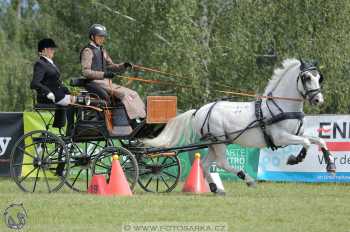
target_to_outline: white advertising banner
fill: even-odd
[[[297,145],[293,145],[273,151],[270,149],[261,149],[260,154],[258,170],[258,179],[262,180],[283,181],[327,182],[350,182],[350,115],[316,115],[314,116],[306,116],[304,120],[305,135],[316,136],[324,139],[327,144],[328,148],[335,158],[335,163],[337,168],[337,172],[335,176],[326,172],[326,165],[321,151],[318,145],[311,145],[303,162],[295,165],[286,165],[287,160],[290,155],[298,155],[303,146]]]

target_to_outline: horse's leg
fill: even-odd
[[[303,144],[303,148],[300,152],[297,157],[293,156],[294,155],[289,156],[287,163],[292,165],[300,162],[304,159],[311,144],[312,143],[314,143],[320,145],[327,165],[327,172],[334,173],[336,169],[333,156],[332,156],[328,150],[324,141],[319,139],[319,138],[308,136],[299,136],[291,134],[284,132],[278,134],[274,134],[274,138],[273,138],[276,145],[279,145],[284,146],[282,145]]]
[[[210,146],[208,148],[208,154],[204,159],[202,162],[203,168],[203,172],[205,177],[209,184],[210,190],[211,192],[223,195],[226,193],[222,190],[217,188],[217,187],[213,179],[210,174],[210,168],[212,164],[216,157],[215,158],[215,153],[214,149]]]
[[[307,152],[306,148],[304,146],[300,151],[298,155],[297,156],[291,155],[288,157],[287,164],[290,165],[295,165],[301,162],[305,159]]]
[[[308,138],[291,134],[288,133],[284,131],[281,131],[283,132],[273,134],[273,139],[274,143],[278,146],[293,145],[301,144],[303,147],[297,156],[291,155],[288,157],[287,164],[292,165],[296,164],[300,162],[304,159],[311,144],[311,142]]]
[[[212,145],[213,149],[215,150],[216,156],[216,163],[218,167],[223,169],[236,175],[246,183],[248,187],[256,187],[256,184],[253,178],[252,178],[246,173],[242,170],[238,170],[230,165],[227,160],[226,155],[226,145],[222,144],[218,144],[216,145]]]
[[[334,158],[329,151],[326,144],[323,139],[322,139],[318,137],[308,136],[303,136],[309,139],[312,144],[316,144],[320,146],[323,154],[323,156],[327,166],[326,167],[327,172],[331,173],[335,173],[336,171],[336,166],[334,160]]]
[[[307,153],[305,148],[304,146],[297,156],[291,155],[288,159],[287,164],[292,165],[297,164],[301,162],[305,159]],[[322,150],[322,151],[324,150],[328,151],[327,146],[323,139],[316,137],[303,135],[302,137],[309,139],[309,140],[312,144],[316,144],[320,146]],[[334,162],[334,159],[330,153],[328,152],[328,156],[323,151],[324,156],[325,160],[329,160],[329,162]],[[325,157],[327,156],[327,158]]]

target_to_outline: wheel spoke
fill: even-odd
[[[140,173],[139,176],[147,175],[152,173],[152,171],[147,171],[149,172]]]
[[[73,163],[75,165],[73,165],[69,168],[72,169],[76,167],[79,167],[81,165]]]
[[[86,189],[88,189],[89,185],[89,169],[86,169]]]
[[[175,166],[177,166],[179,165],[175,162],[168,164],[162,168],[164,169]]]
[[[90,154],[90,156],[92,156],[99,145],[100,144],[97,144],[91,143],[95,145],[93,149]]]
[[[161,164],[162,165],[166,164],[164,163],[170,158],[168,157],[164,157],[164,159]]]
[[[123,169],[124,171],[129,170],[133,171],[134,170],[135,170],[133,166],[129,166],[131,167],[123,167]]]
[[[122,168],[126,162],[130,160],[130,158],[128,156],[127,159],[122,163],[121,164]]]
[[[156,192],[160,191],[159,190],[159,178],[157,178],[156,185]]]
[[[83,152],[79,146],[75,144],[71,147],[73,147],[73,151],[75,147],[78,151],[78,152],[82,154]]]
[[[166,185],[167,189],[169,189],[170,188],[166,182],[163,176],[160,176],[164,184]]]
[[[105,164],[104,163],[100,164],[101,163],[97,163],[94,165],[102,168],[109,169],[111,168],[109,166],[105,166]]]
[[[84,154],[87,154],[87,143],[86,141],[83,145],[83,148]]]
[[[70,159],[71,163],[70,169],[74,169],[78,171],[74,172],[70,172],[71,178],[66,182],[69,187],[76,191],[87,191],[91,177],[92,172],[93,172],[91,164],[93,164],[96,174],[107,174],[110,169],[109,165],[106,163],[110,163],[108,155],[110,153],[104,153],[100,155],[100,149],[104,148],[108,142],[108,139],[103,141],[92,141],[72,143],[72,145],[69,152],[72,158]],[[80,178],[81,182],[79,185],[75,185]],[[84,188],[86,184],[86,189]]]
[[[34,149],[37,157],[39,157],[37,150],[35,145],[38,144],[42,144],[40,143],[33,143],[34,145]],[[31,135],[32,142],[33,140],[34,142],[33,138],[33,135]]]
[[[32,165],[33,167],[33,163],[21,163],[23,164],[17,163],[19,164],[13,164],[14,168],[15,167],[26,165]]]
[[[41,160],[44,160],[45,154],[45,150],[48,155],[48,152],[46,144],[43,144],[44,149],[43,150],[41,157]]]
[[[75,183],[83,170],[84,169],[80,169],[72,184],[73,187]]]
[[[177,177],[165,171],[162,172],[167,175],[176,179]]]
[[[49,153],[47,152],[48,153],[48,157],[50,157],[59,150],[60,147],[61,149],[61,146],[57,146],[53,151]],[[47,147],[46,146],[46,148],[47,148]],[[63,148],[62,149],[63,151]],[[62,153],[62,152],[61,151],[61,153]],[[58,158],[57,157],[57,159],[58,159]]]
[[[49,193],[51,193],[51,189],[49,185],[48,179],[46,174],[45,169],[43,169],[43,173],[45,178],[45,181],[49,191]]]
[[[40,168],[37,169],[37,174],[36,175],[34,184],[33,188],[33,192],[35,192],[36,186],[38,179],[39,172]]]
[[[151,182],[153,178],[153,176],[151,176],[149,180],[145,186],[146,189]]]
[[[23,177],[21,179],[19,182],[20,183],[25,179],[39,167],[35,167]]]
[[[24,150],[26,149],[23,149],[20,147],[17,148],[20,150],[25,154],[31,157],[31,158],[35,159],[35,156],[32,155],[26,151]]]

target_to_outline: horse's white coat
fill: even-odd
[[[208,133],[207,125],[209,124],[211,134],[221,141],[226,139],[224,135],[228,135],[233,139],[237,135],[232,133],[246,128],[252,122],[256,120],[255,111],[255,102],[237,102],[221,101],[216,104],[212,110],[209,121],[203,124],[210,108],[215,103],[210,103],[202,107],[193,115],[196,110],[191,110],[184,113],[171,120],[159,136],[153,139],[147,139],[143,142],[149,146],[162,147],[172,147],[177,145],[183,137],[186,144],[194,143],[194,135],[201,137]],[[264,95],[271,93],[273,96],[295,98],[302,98],[302,94],[307,93],[301,81],[297,81],[300,71],[300,61],[295,59],[287,59],[282,64],[283,67],[276,69],[265,90]],[[267,126],[266,131],[271,137],[275,145],[280,146],[284,146],[294,144],[302,144],[307,150],[312,142],[326,148],[325,142],[318,138],[312,138],[303,135],[302,128],[297,136],[296,134],[300,123],[298,119],[289,119]],[[226,144],[217,144],[208,146],[208,155],[203,162],[204,173],[209,183],[214,183],[209,174],[210,165],[215,161],[217,166],[235,174],[240,171],[230,166],[226,158]],[[262,148],[267,146],[261,129],[257,127],[245,131],[242,135],[235,139],[232,143],[238,144],[249,147],[257,147]],[[293,101],[273,99],[284,112],[303,112],[303,101]],[[306,89],[315,89],[320,88],[319,83],[320,76],[318,72],[307,71],[303,74],[309,76],[309,81],[306,82]],[[316,105],[324,103],[322,93],[319,93],[311,99],[311,103]],[[268,100],[264,99],[262,102],[262,111],[265,118],[272,118],[266,104]],[[275,114],[281,113],[270,101],[269,105],[271,110]],[[254,181],[246,174],[245,182],[250,183]],[[200,133],[203,126],[203,135]]]

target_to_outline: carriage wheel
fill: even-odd
[[[122,147],[107,147],[97,156],[93,165],[93,173],[98,175],[99,174],[105,175],[107,182],[109,182],[110,174],[111,174],[112,158],[113,155],[118,155],[120,164],[124,172],[126,178],[129,184],[131,190],[133,190],[137,182],[139,174],[139,170],[136,158],[130,151]]]
[[[101,151],[108,146],[112,146],[114,141],[107,139],[100,141],[92,141],[72,143],[68,145],[68,150],[70,154],[70,170],[68,175],[66,179],[66,185],[75,191],[80,192],[86,192],[88,188],[91,179],[93,162],[94,160]]]
[[[68,172],[69,172],[69,154],[62,139],[48,131],[40,130],[36,130],[23,135],[15,144],[11,153],[10,168],[11,176],[20,189],[26,192],[55,192],[60,189],[63,185]]]
[[[138,182],[141,188],[148,192],[163,193],[167,192],[171,192],[176,186],[179,180],[181,173],[181,167],[179,158],[173,153],[169,154],[160,154],[155,156],[149,155],[141,156],[139,160],[139,178]]]

